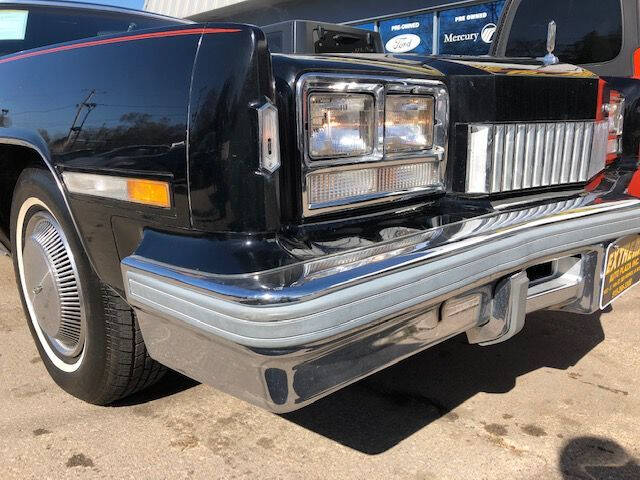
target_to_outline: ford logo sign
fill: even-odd
[[[403,34],[398,36],[391,38],[386,44],[385,48],[387,52],[394,53],[404,53],[409,52],[413,50],[420,45],[421,39],[418,35],[412,34]]]

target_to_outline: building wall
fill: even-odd
[[[229,21],[253,24],[260,26],[293,19],[302,19],[335,23],[346,23],[366,29],[380,31],[386,52],[458,55],[485,55],[489,53],[498,22],[506,0],[359,0],[350,2],[345,0],[248,0],[239,3],[194,15],[192,19],[198,21]]]
[[[245,0],[145,0],[144,8],[146,11],[182,18],[203,12],[229,6],[235,4],[240,3]]]

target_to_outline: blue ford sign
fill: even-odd
[[[433,14],[430,13],[381,21],[379,25],[379,29],[386,51],[390,53],[422,53],[431,54],[433,47]]]

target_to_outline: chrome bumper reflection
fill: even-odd
[[[472,219],[358,250],[251,275],[217,276],[181,270],[133,256],[122,261],[127,299],[136,310],[147,346],[153,358],[190,376],[273,411],[290,411],[452,336],[466,331],[470,341],[487,345],[508,339],[522,328],[526,312],[551,307],[588,314],[598,308],[603,243],[640,231],[640,201],[627,200],[593,204],[594,197],[584,196],[577,199]],[[555,262],[554,275],[544,281],[528,279],[526,268],[546,262]]]

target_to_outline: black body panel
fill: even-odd
[[[250,232],[275,231],[279,226],[279,189],[278,172],[272,175],[264,175],[259,171],[258,126],[256,108],[268,101],[274,102],[274,92],[270,58],[263,33],[258,28],[244,26],[239,32],[228,36],[211,35],[203,37],[194,71],[191,99],[191,115],[189,129],[189,171],[192,215],[194,228],[212,232]]]
[[[455,188],[464,176],[467,143],[453,133],[470,122],[495,122],[594,119],[598,79],[585,72],[568,71],[567,76],[542,74],[534,64],[467,59],[404,55],[331,55],[309,56],[269,55],[263,31],[247,25],[207,24],[153,30],[150,37],[134,38],[135,33],[101,38],[96,44],[78,41],[59,48],[0,58],[0,103],[5,110],[0,138],[21,140],[37,147],[59,176],[65,170],[165,180],[171,184],[173,205],[168,211],[83,195],[66,194],[92,264],[104,282],[122,290],[120,260],[138,250],[165,261],[193,269],[222,273],[242,273],[289,264],[302,257],[382,240],[390,233],[421,229],[488,212],[491,207],[481,202],[428,194],[415,199],[350,210],[305,220],[301,212],[301,158],[298,150],[296,116],[296,81],[306,72],[361,74],[439,80],[448,87],[451,103],[447,183]],[[260,170],[256,108],[267,102],[275,103],[279,111],[282,167],[271,175]]]
[[[117,284],[120,277],[119,258],[111,228],[111,217],[120,216],[136,219],[142,224],[161,225],[165,228],[186,228],[190,226],[185,155],[189,89],[196,49],[201,35],[162,36],[175,28],[155,30],[159,37],[76,48],[65,51],[40,50],[41,55],[25,58],[10,56],[0,60],[0,103],[5,111],[0,136],[11,138],[29,138],[42,149],[58,172],[67,169],[146,178],[162,178],[170,181],[173,192],[173,208],[167,211],[84,196],[68,196],[69,202],[92,263],[106,283]]]

